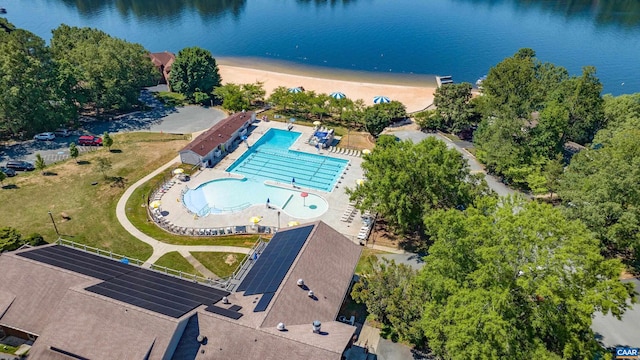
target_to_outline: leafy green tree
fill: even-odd
[[[439,129],[454,133],[467,129],[471,124],[471,119],[475,116],[473,106],[470,101],[472,97],[472,84],[464,82],[459,84],[450,84],[436,88],[434,99],[434,103],[441,118],[443,127]]]
[[[506,178],[509,182],[514,180],[508,174],[523,166],[527,166],[530,162],[530,155],[527,147],[523,146],[528,140],[528,134],[523,131],[523,122],[516,118],[506,116],[504,117],[486,117],[480,124],[474,135],[474,141],[476,144],[476,155],[479,160],[484,163],[490,173],[495,173]]]
[[[533,154],[538,155],[546,159],[554,158],[558,154],[562,152],[565,141],[565,134],[569,125],[569,110],[566,105],[554,100],[547,103],[545,107],[539,114],[536,126],[530,129],[530,140],[528,144]]]
[[[590,327],[594,312],[610,313],[619,318],[629,306],[628,301],[634,294],[633,285],[618,280],[622,267],[618,260],[606,260],[600,255],[597,241],[581,222],[567,220],[559,210],[550,206],[517,198],[504,198],[499,203],[486,199],[464,212],[450,210],[436,212],[425,218],[425,225],[434,242],[416,280],[428,295],[424,297],[424,310],[421,325],[429,346],[437,356],[447,359],[592,359],[600,348]]]
[[[74,142],[71,142],[69,146],[69,151],[71,159],[72,157],[77,163],[77,159],[79,155],[79,150]]]
[[[387,112],[389,118],[393,121],[402,120],[407,117],[406,109],[405,105],[398,101],[394,100],[387,103],[376,104],[372,107],[379,110]]]
[[[37,170],[42,172],[43,176],[44,174],[44,170],[46,167],[46,163],[42,156],[38,153],[36,155],[35,166]]]
[[[222,100],[222,106],[224,109],[236,112],[249,108],[250,102],[245,97],[241,85],[231,83],[226,84],[215,88],[213,92],[214,96]]]
[[[330,106],[330,101],[331,97],[329,95],[322,93],[324,94],[319,94],[311,98],[310,99],[310,112],[320,120],[322,120],[324,115],[328,115]]]
[[[423,336],[419,322],[424,309],[422,300],[426,294],[413,280],[417,272],[406,265],[383,259],[369,264],[369,269],[361,275],[358,282],[354,284],[351,296],[356,302],[365,304],[369,313],[375,316],[376,320],[383,324],[385,331],[397,336],[402,340],[418,343],[422,340]]]
[[[103,176],[106,180],[108,177],[106,173],[112,169],[112,163],[110,159],[105,157],[100,157],[96,159],[96,170],[98,170]]]
[[[638,183],[640,176],[640,128],[610,132],[608,131],[599,132],[594,142],[600,144],[596,149],[584,149],[573,157],[561,180],[560,188],[558,192],[570,216],[583,221],[591,231],[595,233],[608,254],[624,256],[627,261],[632,263],[638,259],[640,254],[640,187]]]
[[[216,61],[209,51],[198,47],[189,47],[179,51],[173,64],[172,65],[170,82],[173,90],[183,94],[189,99],[193,101],[196,92],[200,92],[209,94],[213,92],[214,88],[220,86],[221,80]]]
[[[372,136],[377,137],[386,127],[390,125],[392,119],[389,112],[377,105],[381,105],[382,104],[378,104],[371,107],[369,107],[364,111],[363,118],[364,124],[366,129]]]
[[[0,136],[19,137],[36,133],[58,126],[74,113],[73,107],[65,98],[57,83],[58,71],[44,40],[30,32],[20,29],[16,29],[10,32],[0,31],[0,94]]]
[[[264,83],[258,81],[252,84],[250,83],[241,85],[244,96],[246,97],[251,105],[264,101],[264,98],[266,94],[264,87]]]
[[[102,138],[103,142],[103,146],[107,147],[110,152],[112,147],[114,142],[113,138],[109,135],[109,133],[105,131]]]
[[[39,234],[35,233],[25,238],[14,228],[8,227],[0,228],[0,252],[5,251],[11,251],[16,250],[22,246],[26,244],[33,246],[37,246],[41,245],[46,244],[43,237]]]
[[[381,215],[395,230],[405,233],[416,232],[421,233],[423,226],[422,217],[434,210],[469,206],[478,195],[489,193],[486,185],[480,175],[471,175],[468,165],[460,153],[453,149],[448,149],[445,143],[434,138],[430,137],[417,144],[408,141],[396,142],[393,136],[382,135],[378,140],[375,150],[365,158],[362,166],[367,181],[359,187],[346,189],[351,199],[358,201],[358,207],[362,210],[373,210]]]
[[[114,38],[98,29],[71,27],[64,24],[53,30],[51,42],[51,49],[54,59],[61,69],[60,82],[66,86],[71,86],[70,92],[71,98],[81,102],[79,106],[92,105],[97,113],[113,110],[128,110],[138,103],[139,91],[141,87],[152,84],[158,75],[148,56],[148,52],[140,44],[133,44],[120,39]]]
[[[275,88],[269,97],[268,101],[278,107],[283,111],[286,111],[288,107],[293,103],[292,93],[289,92],[287,88],[283,86],[278,86],[280,87]]]
[[[581,76],[572,78],[565,83],[567,90],[567,94],[565,98],[570,112],[569,122],[567,132],[567,139],[582,144],[590,143],[598,130],[603,127],[605,122],[604,111],[604,102],[601,96],[603,86],[595,75],[596,71],[594,67],[588,66],[584,68]]]
[[[413,115],[414,118],[418,126],[423,130],[435,131],[437,130],[446,129],[445,125],[445,121],[440,111],[435,109],[428,110],[422,111]]]

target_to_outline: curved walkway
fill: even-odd
[[[150,258],[146,260],[144,266],[148,267],[166,253],[176,251],[221,252],[230,252],[247,254],[250,250],[249,248],[229,246],[199,245],[174,245],[161,242],[145,234],[135,227],[129,220],[126,215],[126,204],[129,198],[137,188],[158,174],[180,161],[179,157],[177,157],[155,170],[132,185],[127,189],[117,203],[116,212],[117,219],[128,232],[140,240],[152,246],[153,252]]]

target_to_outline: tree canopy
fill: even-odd
[[[468,165],[460,153],[453,149],[448,149],[444,142],[430,137],[417,144],[407,141],[397,142],[393,136],[382,135],[378,140],[377,146],[371,154],[365,156],[362,166],[366,180],[362,185],[347,190],[352,200],[358,200],[358,208],[365,210],[373,210],[385,218],[394,229],[404,233],[422,230],[422,218],[435,209],[462,208],[470,205],[478,195],[488,193],[488,188],[481,177],[471,174]]]
[[[189,47],[179,51],[173,64],[172,65],[170,79],[172,90],[183,94],[193,102],[198,94],[201,101],[203,96],[208,95],[213,93],[214,88],[220,86],[221,80],[216,61],[210,51],[197,47]]]

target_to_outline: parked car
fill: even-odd
[[[57,136],[62,137],[67,137],[71,135],[71,132],[67,129],[58,129],[53,133]]]
[[[56,139],[55,138],[55,134],[51,132],[47,132],[43,133],[37,134],[34,136],[34,140],[47,140],[47,141]]]
[[[31,163],[25,161],[15,160],[11,160],[7,162],[6,167],[7,168],[22,171],[31,171],[35,169],[34,165]]]
[[[1,168],[0,166],[0,171],[2,171],[7,177],[11,177],[16,176],[16,173],[14,169],[9,168],[2,166]]]
[[[101,146],[103,141],[102,142],[102,138],[89,135],[84,135],[79,137],[78,142],[79,145],[92,146]]]

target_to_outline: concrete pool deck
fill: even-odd
[[[276,227],[286,227],[288,222],[293,221],[304,223],[322,220],[353,241],[357,243],[357,236],[363,224],[359,212],[355,214],[350,222],[341,221],[342,216],[349,207],[349,200],[344,188],[356,186],[356,180],[363,178],[363,172],[361,168],[362,158],[329,152],[321,149],[320,154],[348,160],[349,164],[331,192],[297,187],[296,191],[303,191],[320,196],[328,202],[328,210],[317,217],[300,219],[281,210],[278,225],[278,209],[274,208],[268,209],[266,203],[251,206],[239,212],[220,214],[213,214],[203,217],[199,217],[189,212],[182,203],[181,194],[187,188],[192,189],[211,180],[232,177],[242,179],[241,175],[226,172],[225,170],[248,149],[242,143],[235,151],[229,154],[213,168],[204,169],[195,173],[187,183],[178,181],[162,196],[160,208],[165,218],[173,224],[181,227],[200,228],[219,228],[233,226],[253,226],[249,219],[254,216],[263,217],[258,225]],[[303,133],[289,149],[318,155],[318,149],[304,142],[316,131],[313,127],[294,125],[292,131]],[[255,123],[255,127],[248,136],[248,143],[253,144],[267,131],[272,128],[286,130],[289,123],[259,121]],[[291,189],[291,184],[281,184],[284,189]]]

